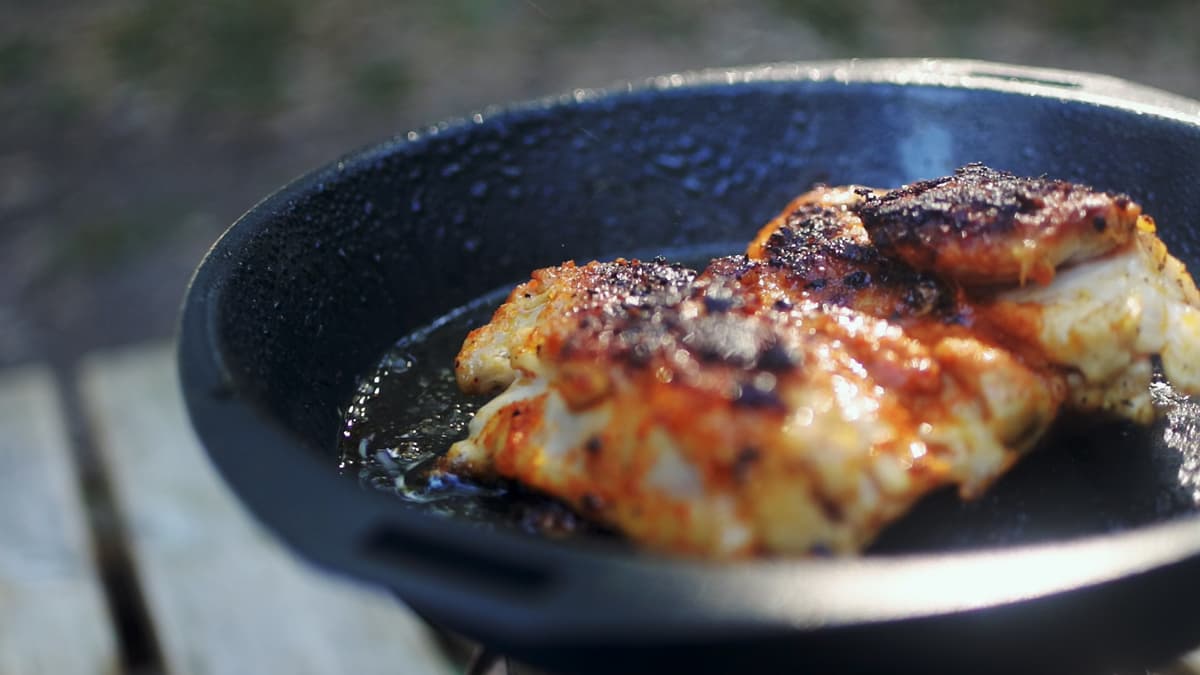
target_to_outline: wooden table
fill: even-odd
[[[318,571],[295,558],[252,520],[215,474],[186,421],[169,344],[157,344],[89,357],[67,378],[36,365],[0,372],[0,675],[50,675],[312,673],[440,675],[459,671],[426,626],[385,592]],[[1176,675],[1200,675],[1199,650],[1158,672]]]
[[[214,472],[185,419],[169,345],[157,345],[87,358],[72,381],[58,381],[48,369],[36,365],[0,373],[0,675],[154,673],[215,675],[328,673],[440,675],[457,671],[425,625],[389,595],[319,571],[297,560],[251,519]],[[84,423],[73,438],[69,412],[77,408]]]

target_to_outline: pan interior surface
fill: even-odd
[[[1103,633],[1112,639],[1092,653],[1134,660],[1181,649],[1200,626],[1183,608],[1199,598],[1182,582],[1199,567],[1200,527],[1195,527],[1196,410],[1163,392],[1164,421],[1150,429],[1069,422],[984,498],[965,505],[949,494],[935,494],[879,540],[872,556],[853,562],[782,561],[722,566],[641,556],[589,535],[565,545],[430,515],[427,508],[366,490],[337,474],[337,444],[347,406],[396,340],[544,265],[746,240],[793,196],[817,182],[891,186],[939,175],[974,160],[1019,174],[1052,176],[1130,194],[1154,217],[1167,247],[1193,270],[1200,268],[1200,109],[1139,107],[1109,101],[1104,78],[998,69],[1020,79],[995,86],[977,84],[979,64],[960,64],[965,84],[914,82],[907,74],[919,65],[901,63],[855,72],[799,65],[774,78],[682,78],[607,94],[582,94],[484,114],[395,139],[305,176],[259,204],[229,230],[197,271],[184,311],[179,360],[190,414],[214,462],[252,510],[299,552],[327,567],[386,584],[430,618],[542,665],[585,671],[589,652],[615,663],[614,645],[628,646],[654,664],[730,666],[750,648],[776,666],[859,665],[924,671],[935,655],[946,669],[990,640],[1004,649],[995,666],[1038,659],[1047,668],[1070,662],[1067,652]],[[1021,544],[1072,540],[1080,535],[1104,536],[1078,545],[1086,571],[1004,585],[976,578],[977,600],[951,598],[950,572],[983,576],[1011,560],[1038,561],[1056,552]],[[932,655],[926,629],[958,640]],[[700,641],[714,646],[682,661],[679,649]],[[856,648],[866,638],[880,647],[875,657]],[[900,584],[913,594],[866,593]],[[972,551],[1011,546],[992,559]],[[1082,587],[1112,589],[1107,595],[1081,592]]]

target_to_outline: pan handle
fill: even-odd
[[[549,568],[529,559],[510,555],[495,547],[482,547],[488,555],[481,555],[477,541],[465,545],[449,538],[425,536],[418,532],[390,527],[385,524],[369,530],[362,540],[361,550],[368,559],[392,566],[412,570],[416,576],[443,580],[453,587],[468,589],[474,593],[487,593],[529,600],[543,597],[551,591],[556,578]]]

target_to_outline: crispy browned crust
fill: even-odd
[[[863,188],[825,188],[821,187],[795,200],[763,229],[747,249],[747,257],[766,264],[779,277],[777,283],[784,287],[788,301],[852,307],[874,316],[892,319],[932,316],[944,322],[954,322],[959,312],[957,289],[940,281],[933,275],[915,270],[903,261],[885,256],[869,238],[857,211],[862,205],[864,195],[878,192]]]
[[[473,394],[494,393],[510,385],[519,370],[530,375],[540,362],[548,339],[557,340],[580,324],[603,318],[608,321],[625,316],[640,307],[666,307],[679,303],[688,293],[697,273],[678,264],[669,264],[661,259],[648,262],[619,259],[613,262],[592,262],[580,267],[570,260],[559,266],[535,270],[529,280],[514,289],[489,322],[469,334],[454,364],[458,385],[465,392]]]
[[[762,306],[762,298],[748,291],[735,277],[751,265],[741,257],[716,261],[713,266],[723,271],[709,270],[684,289],[675,282],[694,276],[694,272],[660,262],[620,261],[613,263],[592,263],[580,269],[587,271],[576,279],[580,294],[619,299],[583,307],[554,330],[546,333],[542,356],[559,366],[572,366],[592,371],[599,362],[631,370],[651,370],[662,380],[698,386],[740,405],[770,405],[766,392],[756,392],[750,383],[758,372],[780,372],[796,367],[802,357],[783,323],[789,305]],[[632,289],[625,280],[632,278],[655,280],[651,285],[636,284]],[[579,402],[581,392],[573,392],[567,399]]]
[[[1060,264],[1091,258],[1131,241],[1141,208],[1125,195],[1096,191],[1089,187],[1058,180],[1023,178],[977,164],[970,164],[945,177],[914,183],[881,195],[866,193],[858,212],[873,242],[884,254],[897,256],[919,270],[930,271],[967,284],[1023,283],[1028,279],[1047,284]]]

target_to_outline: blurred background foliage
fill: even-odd
[[[0,0],[0,255],[0,365],[34,359],[68,363],[89,348],[170,335],[186,279],[208,245],[238,214],[281,183],[350,149],[429,122],[496,103],[683,69],[783,60],[899,56],[965,57],[1102,72],[1200,98],[1200,3],[1195,0],[1017,0],[1007,3],[974,3],[951,0],[643,0],[633,4],[598,0],[452,0],[418,3],[377,0],[93,0],[88,2]]]

